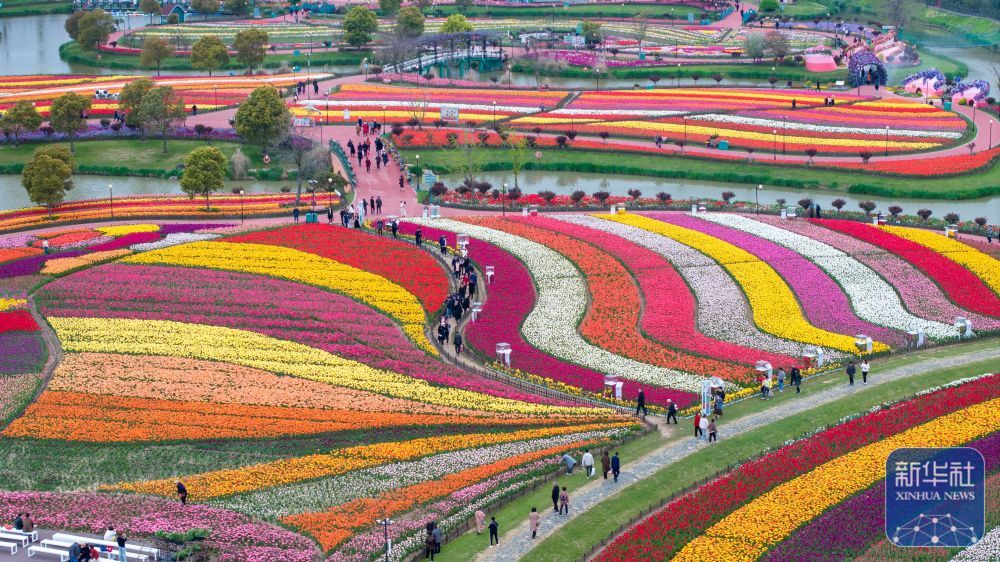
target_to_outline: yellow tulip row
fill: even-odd
[[[26,299],[8,298],[0,297],[0,312],[25,307],[27,303]]]
[[[781,338],[855,353],[858,351],[853,337],[826,331],[810,324],[803,314],[793,292],[781,277],[770,265],[743,249],[703,233],[668,223],[633,214],[618,215],[596,215],[601,218],[637,227],[675,240],[707,255],[718,262],[733,276],[744,292],[751,306],[755,323],[764,331]],[[888,346],[877,341],[873,346],[874,351],[889,350]]]
[[[943,255],[967,268],[980,278],[997,293],[1000,294],[1000,261],[970,246],[944,236],[940,233],[917,228],[882,226],[883,230],[924,246]]]
[[[229,363],[349,388],[439,405],[484,411],[545,415],[604,415],[594,409],[549,406],[496,397],[460,389],[435,387],[423,380],[385,370],[381,370],[304,345],[243,330],[170,321],[123,319],[52,317],[48,319],[55,330],[65,351],[169,356]]]
[[[138,254],[122,261],[130,263],[175,265],[218,269],[251,273],[286,279],[317,286],[350,296],[381,311],[400,322],[404,331],[419,347],[432,354],[438,354],[424,334],[425,313],[418,299],[404,288],[381,276],[326,258],[286,247],[256,244],[219,242],[196,242]]]
[[[755,561],[771,546],[785,539],[796,529],[833,506],[866,489],[885,476],[885,464],[890,453],[896,449],[910,447],[945,447],[958,446],[1000,430],[1000,399],[995,399],[944,416],[832,460],[799,477],[780,485],[724,518],[686,546],[673,558],[673,562],[694,562],[704,560]]]
[[[143,224],[137,224],[119,225],[99,227],[94,229],[108,236],[119,237],[129,234],[151,232],[156,232],[160,230],[160,225],[147,223]]]
[[[377,466],[384,463],[406,461],[444,452],[595,430],[603,430],[630,426],[635,422],[617,422],[615,423],[590,424],[490,433],[455,435],[353,447],[326,454],[316,454],[234,469],[219,470],[186,477],[185,483],[193,499],[203,500],[295,483],[311,479],[333,476],[362,468]],[[123,483],[103,488],[169,496],[177,490],[173,478],[143,482]]]

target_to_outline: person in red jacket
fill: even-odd
[[[700,425],[701,415],[700,411],[696,413],[694,418],[695,438],[699,437],[701,434],[701,430]]]

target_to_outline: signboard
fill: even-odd
[[[442,106],[440,109],[440,118],[445,121],[459,121],[460,117],[460,112],[458,107],[446,106]]]
[[[886,461],[885,500],[885,532],[890,541],[897,547],[968,547],[978,542],[985,534],[985,463],[982,454],[975,449],[967,447],[948,448],[902,448],[892,452]]]
[[[585,39],[583,36],[575,35],[568,35],[564,36],[564,42],[575,47],[585,47]]]
[[[346,108],[343,111],[343,117],[344,121],[351,121],[351,117],[350,110]]]

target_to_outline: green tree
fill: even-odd
[[[157,71],[157,75],[160,76],[160,67],[163,60],[173,55],[175,50],[168,44],[166,39],[159,37],[150,37],[144,40],[140,57],[140,64],[145,67],[155,67]]]
[[[128,83],[121,92],[119,98],[119,110],[125,114],[126,124],[138,128],[143,128],[143,124],[139,110],[143,98],[149,91],[155,87],[155,83],[149,78],[139,78]]]
[[[64,28],[71,39],[76,40],[79,33],[79,25],[80,21],[88,12],[81,10],[75,12],[67,18],[64,24]],[[158,4],[157,5],[157,12],[159,11]],[[150,0],[154,2],[156,0]]]
[[[363,6],[355,6],[349,11],[345,17],[342,25],[344,32],[344,40],[350,45],[354,47],[359,47],[371,42],[373,38],[373,34],[377,32],[378,28],[378,21],[375,13]]]
[[[229,63],[229,56],[228,49],[218,36],[214,35],[206,35],[199,39],[192,47],[190,58],[192,66],[197,69],[208,72],[210,77],[213,70],[218,70],[226,67]]]
[[[6,111],[0,119],[0,127],[5,133],[9,132],[13,137],[16,144],[18,142],[20,134],[37,130],[42,123],[42,119],[31,102],[24,100],[18,102],[12,107]]]
[[[455,0],[455,5],[458,12],[462,14],[466,13],[473,3],[473,0]]]
[[[464,15],[460,14],[453,14],[447,18],[440,31],[442,33],[461,33],[473,31],[473,26],[469,23]]]
[[[748,33],[744,39],[743,46],[744,53],[755,62],[759,61],[764,55],[766,48],[766,38],[764,34],[760,32],[751,32],[753,33]]]
[[[759,6],[760,12],[773,12],[779,10],[779,4],[778,0],[761,0]]]
[[[600,22],[588,20],[582,23],[582,34],[586,43],[591,44],[596,44],[602,42],[602,30]]]
[[[511,161],[511,167],[514,179],[514,187],[519,189],[519,174],[528,158],[528,152],[527,141],[523,136],[515,138],[513,135],[508,135],[504,143]]]
[[[263,63],[266,55],[265,49],[269,39],[268,33],[260,29],[246,29],[236,34],[234,41],[233,46],[236,51],[236,58],[239,63],[250,68],[252,74],[253,68]]]
[[[291,116],[278,91],[272,86],[262,86],[255,89],[237,111],[235,119],[235,125],[237,134],[251,143],[259,145],[263,148],[280,143],[288,135],[291,123]]]
[[[183,101],[170,86],[162,86],[151,89],[143,98],[139,108],[140,119],[146,126],[160,134],[163,142],[163,152],[167,154],[167,132],[176,121],[183,120],[185,116],[185,109]]]
[[[396,22],[395,33],[399,36],[405,38],[415,38],[420,36],[424,33],[425,27],[425,18],[418,8],[413,6],[409,6],[401,9],[397,15]]]
[[[194,10],[203,14],[205,20],[207,20],[207,16],[211,13],[218,12],[220,7],[219,0],[192,0],[191,5]]]
[[[32,159],[26,163],[22,173],[21,181],[28,194],[31,201],[38,205],[48,207],[51,218],[54,207],[63,201],[66,191],[72,189],[73,185],[70,179],[75,168],[75,161],[71,153],[64,146],[52,145],[36,149]]]
[[[209,201],[210,194],[223,188],[225,173],[227,166],[227,159],[221,151],[214,147],[201,147],[192,151],[185,159],[185,168],[180,180],[181,189],[192,199],[197,196],[204,196],[206,203],[206,210],[210,210]]]
[[[379,9],[382,15],[386,16],[394,14],[400,10],[401,4],[401,0],[379,0]]]
[[[91,100],[78,95],[73,92],[69,92],[53,100],[50,109],[50,126],[56,131],[65,134],[70,142],[70,152],[75,151],[74,141],[77,134],[85,130],[87,126],[86,120],[83,116],[85,112],[89,110],[91,104]]]
[[[101,45],[107,42],[108,38],[115,30],[115,25],[114,18],[103,10],[99,8],[89,12],[79,20],[78,29],[76,40],[84,49],[96,49]]]
[[[247,13],[249,8],[249,0],[224,0],[224,4],[223,4],[225,11],[232,13],[232,14],[243,15]]]
[[[161,13],[161,7],[160,3],[156,0],[141,0],[139,7],[141,12],[150,16],[150,24],[152,24],[153,16]]]

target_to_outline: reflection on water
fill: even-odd
[[[589,194],[598,191],[607,191],[615,195],[626,195],[629,189],[639,189],[645,197],[652,197],[661,192],[667,192],[675,199],[701,198],[715,200],[721,199],[722,191],[733,191],[739,201],[754,202],[755,191],[752,185],[689,181],[628,176],[611,176],[572,172],[521,171],[518,178],[519,186],[527,193],[536,193],[543,190],[550,190],[558,194],[568,194],[580,189]],[[953,211],[966,219],[982,216],[990,217],[994,220],[1000,216],[1000,197],[985,199],[961,201],[936,201],[860,196],[828,190],[805,190],[773,187],[767,186],[759,194],[761,204],[774,204],[778,198],[784,198],[790,206],[804,197],[814,198],[823,208],[832,210],[831,202],[838,197],[848,202],[844,209],[858,210],[858,202],[869,200],[876,202],[878,209],[887,213],[888,205],[899,204],[906,214],[915,214],[918,209],[929,209],[938,217]],[[509,172],[489,172],[480,174],[480,178],[496,186],[506,183],[514,185],[513,175]],[[454,186],[460,183],[461,177],[457,175],[445,175],[443,180],[447,186]]]
[[[151,178],[99,176],[78,175],[73,177],[74,188],[67,193],[66,200],[71,201],[109,197],[109,185],[112,186],[114,198],[130,195],[165,194],[182,195],[178,180]],[[0,175],[0,210],[17,209],[33,205],[21,183],[19,175]],[[294,189],[296,182],[266,182],[244,181],[242,182],[227,182],[224,193],[230,193],[233,188],[240,188],[249,193],[258,192],[273,192],[286,185]]]

